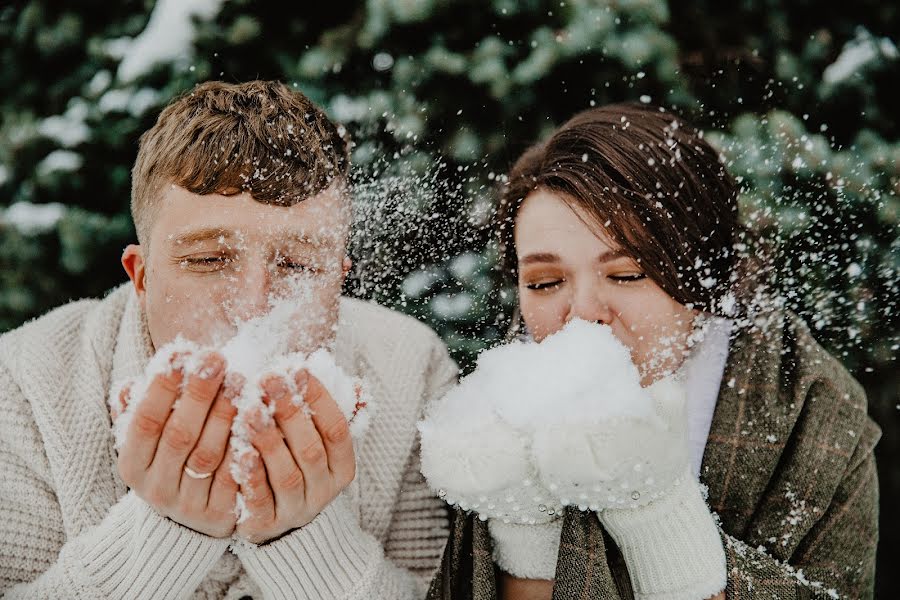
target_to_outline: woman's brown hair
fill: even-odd
[[[738,229],[737,184],[700,133],[675,115],[657,107],[637,104],[613,104],[580,112],[552,133],[548,139],[529,148],[515,163],[502,190],[498,215],[498,231],[502,264],[508,274],[517,278],[517,259],[514,241],[514,225],[519,206],[532,191],[541,188],[558,194],[565,201],[581,208],[626,254],[638,261],[646,275],[679,303],[717,313],[720,299],[732,287],[736,259],[733,244]]]

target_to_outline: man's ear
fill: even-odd
[[[144,296],[146,292],[146,264],[143,255],[143,249],[140,245],[134,244],[130,244],[125,249],[121,258],[121,262],[133,285],[142,307],[144,303]]]
[[[349,256],[344,256],[342,263],[342,276],[345,280],[347,276],[352,267],[352,261]]]

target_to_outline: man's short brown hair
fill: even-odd
[[[237,84],[213,81],[203,83],[169,103],[159,116],[155,125],[141,136],[138,154],[132,172],[131,209],[139,241],[147,244],[161,192],[166,185],[175,184],[199,195],[216,193],[226,195],[248,192],[256,201],[285,206],[293,205],[324,190],[334,182],[346,178],[349,168],[349,148],[342,128],[333,123],[322,110],[300,92],[276,81],[253,81]]]

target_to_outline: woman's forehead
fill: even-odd
[[[539,189],[528,196],[523,202],[516,216],[514,235],[517,251],[520,256],[527,252],[550,248],[561,249],[568,247],[582,247],[589,246],[596,253],[619,249],[599,224],[595,224],[590,215],[575,204],[567,201],[563,196],[548,190]]]

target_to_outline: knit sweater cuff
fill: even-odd
[[[350,598],[355,587],[361,589],[372,584],[369,580],[376,576],[382,557],[382,549],[376,539],[362,530],[355,513],[351,510],[345,497],[341,494],[310,523],[277,540],[263,545],[237,544],[235,550],[248,574],[254,579],[266,598]]]
[[[78,556],[71,557],[82,572],[75,575],[80,579],[86,576],[102,597],[165,598],[185,597],[194,592],[210,570],[227,549],[230,540],[212,538],[184,527],[160,515],[131,490],[114,505],[102,523],[87,534],[76,547]]]
[[[667,494],[645,506],[633,509],[606,509],[599,514],[600,519],[623,553],[634,587],[636,600],[693,600],[709,598],[723,590],[727,583],[725,554],[718,528],[703,498],[698,481],[687,470],[679,483]]]

